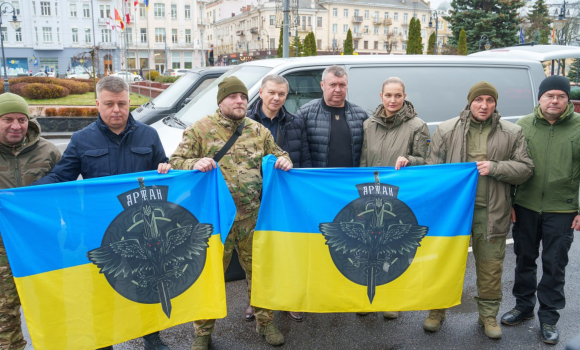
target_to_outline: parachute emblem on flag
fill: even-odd
[[[428,231],[428,227],[419,225],[411,208],[397,198],[399,187],[380,183],[379,176],[379,171],[375,171],[375,182],[356,185],[360,197],[347,204],[336,216],[332,222],[319,224],[319,228],[326,240],[332,260],[341,274],[354,283],[367,286],[367,295],[371,305],[374,299],[376,287],[393,281],[403,274],[411,264],[421,241]]]
[[[171,299],[178,296],[190,288],[200,276],[205,265],[208,242],[213,230],[213,225],[200,223],[194,215],[182,206],[167,201],[168,186],[145,186],[143,178],[138,178],[139,188],[131,190],[117,196],[124,209],[109,225],[103,237],[101,247],[92,250],[87,253],[89,260],[95,264],[105,276],[112,288],[122,296],[137,303],[150,304],[160,303],[165,314],[170,318],[171,314]]]

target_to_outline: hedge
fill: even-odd
[[[70,92],[70,94],[83,94],[87,93],[90,89],[90,85],[86,83],[73,80],[52,78],[44,77],[21,77],[19,78],[13,78],[9,80],[10,86],[15,84],[28,83],[38,83],[58,85],[67,88]]]
[[[160,75],[159,72],[153,70],[145,74],[145,79],[153,81]]]
[[[48,108],[45,108],[45,114],[47,117],[64,116],[68,117],[68,116],[91,117],[95,117],[98,115],[98,111],[96,107],[69,107],[57,108],[52,107]]]
[[[22,87],[22,96],[26,97],[30,99],[49,99],[60,98],[68,96],[70,93],[69,89],[58,85],[37,83],[29,83]]]
[[[76,79],[70,79],[77,82],[81,82],[86,83],[89,85],[89,90],[90,92],[94,92],[95,90],[94,83],[93,79],[78,79],[74,78]],[[101,79],[99,78],[97,78],[96,81],[97,82]]]
[[[10,87],[10,92],[18,95],[22,96],[22,88],[27,85],[29,85],[26,83],[19,83],[15,84],[11,84]],[[3,87],[2,88],[3,90]]]
[[[176,76],[159,76],[155,78],[155,81],[161,83],[173,83],[180,78],[178,77],[180,76],[174,77]]]

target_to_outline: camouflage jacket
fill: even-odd
[[[245,219],[258,210],[261,202],[262,183],[261,166],[263,157],[269,154],[279,157],[284,157],[290,160],[288,153],[282,150],[276,143],[268,129],[262,125],[246,117],[242,134],[219,162],[219,165],[237,208],[236,220]],[[204,157],[213,158],[224,145],[240,124],[242,120],[234,121],[226,118],[217,110],[215,114],[206,116],[189,127],[184,132],[182,141],[171,157],[169,162],[174,169],[192,170],[197,161]]]

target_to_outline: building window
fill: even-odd
[[[374,41],[374,49],[377,50],[378,50],[378,41]]]
[[[349,15],[349,11],[348,9],[344,9],[343,12],[343,17],[347,18]]]
[[[379,34],[379,27],[375,26],[374,29],[374,34],[377,35]]]
[[[402,50],[406,50],[407,48],[407,43],[402,43]]]
[[[180,53],[178,52],[172,52],[172,69],[180,69],[181,67],[181,62]]]
[[[42,27],[43,35],[43,42],[46,43],[51,43],[53,42],[52,33],[52,27]]]
[[[127,28],[126,26],[125,31],[126,42],[129,44],[132,44],[133,42],[132,37],[132,28]]]
[[[79,41],[78,32],[78,28],[73,28],[71,29],[72,33],[72,42],[74,43],[78,43]]]
[[[165,41],[165,28],[155,28],[155,42],[158,43],[164,43]]]
[[[379,19],[379,12],[377,11],[375,11],[373,17],[375,21],[378,21]]]
[[[178,36],[177,29],[172,29],[172,43],[178,43]]]
[[[353,28],[353,33],[359,33],[359,25],[355,25]]]
[[[396,27],[394,28],[393,29],[393,33],[394,35],[398,35],[398,28]]]
[[[141,4],[140,2],[139,7],[139,15],[141,18],[145,18],[146,16],[146,12],[147,12],[145,4]]]
[[[355,41],[353,41],[353,47],[356,51],[358,49],[359,41],[357,40]]]
[[[422,23],[426,23],[426,15],[422,15]]]
[[[74,17],[73,18],[77,17],[77,5],[75,4],[70,4],[70,17]]]
[[[187,44],[191,44],[192,40],[191,35],[191,29],[186,29],[185,32],[185,41]]]
[[[274,15],[270,15],[269,19],[269,23],[271,27],[272,26],[276,25],[276,16]]]
[[[398,21],[398,12],[395,12],[394,15],[394,21]]]
[[[369,19],[370,13],[369,15],[369,10],[365,10],[364,13],[364,17],[365,19]]]
[[[393,43],[392,49],[394,50],[398,50],[398,45],[396,42],[394,45]]]
[[[36,15],[36,10],[35,1],[32,1],[31,6],[32,4],[33,15],[37,16]]]
[[[363,33],[365,34],[369,34],[369,27],[370,26],[366,25],[365,24]]]
[[[271,49],[275,48],[275,38],[271,38],[270,41],[268,49],[270,50]]]
[[[333,24],[332,27],[332,32],[334,33],[338,32],[337,31],[338,24]]]
[[[191,69],[192,67],[192,52],[185,52],[183,53],[184,59],[184,68],[187,69]]]
[[[343,33],[347,33],[348,31],[348,26],[349,25],[345,24],[343,26]]]
[[[92,41],[91,29],[89,28],[85,28],[85,42],[87,43],[91,43]]]
[[[91,17],[90,10],[90,5],[88,4],[83,4],[83,17],[85,18],[89,18]]]
[[[389,28],[388,27],[384,27],[384,34],[387,35],[389,34]]]
[[[60,27],[58,27],[57,26],[56,31],[57,42],[60,44]]]
[[[360,10],[356,9],[354,11],[354,16],[357,17],[359,16],[359,11]]]
[[[368,41],[364,41],[363,43],[363,47],[364,49],[368,49]]]
[[[16,16],[20,16],[20,11],[19,2],[17,1],[12,1],[12,5],[14,8],[14,13]]]
[[[422,29],[421,32],[421,37],[424,38],[426,34],[425,29]]]
[[[111,16],[111,6],[109,5],[101,5],[99,6],[100,10],[100,18],[110,18]]]
[[[22,42],[22,30],[20,27],[19,29],[15,31],[15,34],[16,42]]]
[[[408,30],[405,28],[403,28],[403,33],[402,33],[404,37],[405,35],[405,38],[408,34]]]
[[[143,43],[147,43],[147,32],[146,28],[140,28],[140,42]]]
[[[41,11],[41,15],[44,16],[50,16],[51,14],[50,2],[41,1],[40,3]],[[44,26],[43,28],[45,28]]]
[[[321,39],[317,39],[317,49],[320,50],[322,45],[322,41]]]
[[[191,17],[191,9],[190,5],[185,5],[185,19],[190,19]]]
[[[171,4],[171,18],[173,19],[177,19],[177,5],[175,4]]]
[[[332,11],[332,15],[333,17],[337,17],[338,15],[338,8],[333,8]]]
[[[403,15],[403,23],[408,23],[408,15],[409,14],[405,13]]]
[[[387,42],[383,42],[383,50],[387,50],[387,47],[388,43]]]
[[[58,16],[58,1],[55,1],[55,16]]]
[[[38,28],[37,27],[33,28],[35,29],[35,34],[36,42],[38,42],[39,38],[38,32]]]
[[[7,27],[3,27],[5,26],[1,27],[1,32],[2,40],[4,41],[8,41],[8,38]]]
[[[389,12],[384,12],[384,18],[385,20],[389,19]]]
[[[155,3],[154,6],[154,16],[158,18],[161,17],[165,17],[165,4],[161,3]]]
[[[106,43],[110,43],[111,41],[111,30],[109,29],[102,29],[102,42]]]

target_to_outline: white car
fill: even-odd
[[[120,77],[128,81],[137,82],[137,81],[141,81],[144,79],[139,75],[124,71],[120,71],[109,75],[114,76]]]
[[[82,73],[70,74],[66,76],[65,77],[65,78],[70,79],[91,79],[92,77],[92,75],[90,73],[86,72],[87,73]]]
[[[41,71],[37,73],[32,76],[39,77],[50,77],[54,78],[56,77],[56,73],[54,72],[48,72],[48,74],[42,71]]]
[[[174,70],[171,72],[171,76],[181,76],[185,74],[190,70],[187,69],[177,69],[179,70]]]

